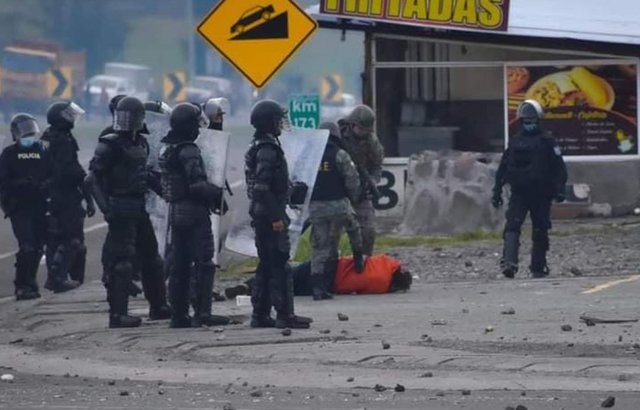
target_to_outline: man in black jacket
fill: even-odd
[[[548,231],[551,227],[550,211],[552,200],[559,202],[565,201],[564,190],[567,179],[567,171],[560,149],[552,135],[542,129],[540,122],[544,115],[543,109],[536,100],[526,100],[520,106],[517,113],[522,130],[509,140],[509,145],[502,157],[496,176],[492,202],[496,209],[502,205],[502,189],[505,184],[510,184],[511,194],[507,211],[504,238],[503,258],[501,262],[502,273],[508,278],[513,278],[518,270],[519,239],[522,224],[529,213],[532,221],[532,239],[533,245],[531,255],[530,272],[535,279],[546,276],[550,273],[546,261],[546,253],[549,248]]]
[[[224,325],[230,323],[227,317],[212,315],[212,298],[215,269],[213,261],[214,251],[214,240],[211,226],[210,211],[220,211],[222,200],[222,189],[208,181],[200,149],[194,142],[199,133],[199,129],[206,125],[201,123],[202,113],[199,107],[190,103],[180,103],[173,109],[170,119],[171,130],[162,141],[166,145],[162,148],[159,161],[162,175],[162,196],[169,204],[169,220],[171,235],[172,266],[170,272],[169,294],[173,311],[170,326],[176,328]],[[189,288],[191,275],[195,275],[195,289],[194,317],[189,319]]]
[[[91,217],[95,214],[95,207],[90,194],[85,190],[83,182],[87,174],[79,162],[77,153],[79,149],[77,142],[71,131],[77,118],[85,112],[80,107],[71,101],[62,101],[50,105],[47,114],[47,120],[50,125],[44,132],[41,139],[48,147],[53,163],[54,174],[52,179],[49,224],[49,238],[47,246],[47,254],[48,278],[44,288],[57,292],[62,292],[75,288],[84,282],[86,256],[87,250],[84,244],[84,234],[83,230],[85,214]],[[82,205],[83,198],[86,202],[86,212]],[[71,280],[66,277],[68,273]]]
[[[2,208],[6,217],[10,218],[13,231],[18,243],[19,250],[16,256],[15,287],[15,296],[17,300],[35,299],[40,297],[36,276],[46,239],[47,223],[47,204],[53,171],[53,166],[48,151],[38,139],[40,131],[36,119],[28,114],[20,113],[13,116],[10,127],[14,143],[4,149],[0,157],[0,195]]]
[[[107,296],[110,306],[109,328],[136,327],[141,324],[140,318],[128,316],[128,300],[134,260],[138,256],[141,263],[141,274],[144,285],[145,295],[150,305],[149,316],[150,320],[170,318],[170,310],[166,303],[166,289],[163,276],[162,261],[158,253],[158,246],[150,220],[145,208],[145,194],[151,187],[160,192],[159,181],[154,181],[147,167],[149,148],[145,138],[141,133],[144,125],[145,111],[142,102],[132,97],[125,97],[117,104],[114,122],[114,133],[101,137],[90,165],[90,173],[86,183],[91,186],[93,195],[109,226],[106,248],[109,252],[103,260],[104,270],[108,273],[107,284]]]
[[[312,319],[294,315],[292,272],[287,265],[290,255],[290,243],[288,233],[289,219],[285,211],[291,195],[297,198],[296,192],[290,192],[291,184],[289,178],[287,163],[278,138],[283,128],[286,117],[286,110],[273,100],[262,100],[253,107],[250,118],[252,126],[256,129],[250,148],[245,155],[245,175],[247,186],[247,193],[250,200],[250,213],[259,260],[252,296],[253,311],[251,323],[251,327],[309,328]],[[270,317],[271,305],[276,309],[277,316],[275,321]]]

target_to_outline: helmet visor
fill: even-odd
[[[21,121],[14,124],[14,128],[15,132],[13,136],[16,140],[24,137],[32,136],[36,136],[40,134],[39,124],[33,119],[25,119]]]
[[[71,123],[75,123],[81,116],[85,114],[85,110],[80,107],[79,105],[72,101],[61,113],[62,118]]]
[[[115,115],[114,122],[113,126],[115,131],[135,132],[140,130],[143,128],[144,120],[144,114],[135,113],[130,111],[116,110]]]

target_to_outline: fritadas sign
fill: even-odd
[[[349,18],[369,19],[398,24],[416,24],[428,26],[444,27],[452,29],[491,31],[507,31],[510,0],[321,0],[321,13],[329,14]]]

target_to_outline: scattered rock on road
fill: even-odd
[[[394,387],[395,392],[405,392],[405,390],[406,390],[404,386],[400,384],[396,384],[395,389]]]
[[[390,349],[391,345],[388,343],[383,341],[382,344],[382,346],[383,350],[387,350]]]
[[[374,390],[377,392],[383,392],[387,390],[388,389],[384,386],[379,384],[377,384],[374,386]]]
[[[632,377],[628,374],[620,374],[618,377],[618,381],[623,382],[629,381],[631,378]]]
[[[578,268],[576,267],[571,267],[570,270],[571,274],[573,274],[575,276],[583,276],[583,272]]]
[[[233,404],[228,403],[224,404],[223,409],[224,410],[236,410],[234,406],[232,405]]]
[[[118,394],[121,396],[129,396],[129,392],[127,391],[122,391]]]
[[[418,377],[423,378],[431,378],[433,377],[433,373],[431,372],[427,372],[422,374]]]
[[[609,396],[601,403],[601,407],[605,408],[609,408],[614,407],[615,403],[615,397],[611,396]]]
[[[337,316],[339,321],[348,321],[349,319],[349,318],[346,314],[340,313],[338,313]]]
[[[261,392],[263,391],[257,390],[250,392],[250,396],[255,398],[262,397],[263,393]]]
[[[282,330],[281,334],[284,336],[291,336],[292,332],[293,331],[289,328],[286,328]]]
[[[494,331],[496,329],[492,326],[487,326],[485,329],[485,333],[490,333]]]
[[[502,316],[503,315],[514,315],[516,312],[514,308],[511,307],[501,311]]]
[[[354,377],[348,377],[346,381],[350,383],[354,381],[355,380]]]
[[[442,326],[447,325],[447,321],[442,319],[437,319],[439,320],[433,320],[431,323],[432,326]]]
[[[327,334],[331,333],[331,330],[329,329],[324,329],[319,331],[321,332],[319,333],[323,334]]]
[[[6,382],[10,382],[14,381],[14,376],[11,374],[2,374],[2,376],[0,376],[0,381]]]
[[[571,332],[573,329],[571,325],[568,325],[566,324],[561,326],[561,330],[565,332]]]
[[[471,395],[471,391],[469,390],[462,390],[461,393],[463,396],[467,396]]]

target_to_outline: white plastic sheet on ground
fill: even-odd
[[[290,131],[284,133],[280,138],[281,144],[287,160],[291,181],[300,181],[306,183],[309,187],[304,204],[296,210],[287,205],[287,213],[291,221],[289,228],[289,233],[291,245],[291,256],[295,254],[305,220],[308,216],[308,207],[320,164],[328,138],[328,130],[294,128]],[[231,215],[233,222],[225,242],[225,248],[236,253],[256,257],[258,252],[255,247],[254,232],[250,225],[250,218],[248,212],[249,205],[247,201],[244,206],[232,210]]]

